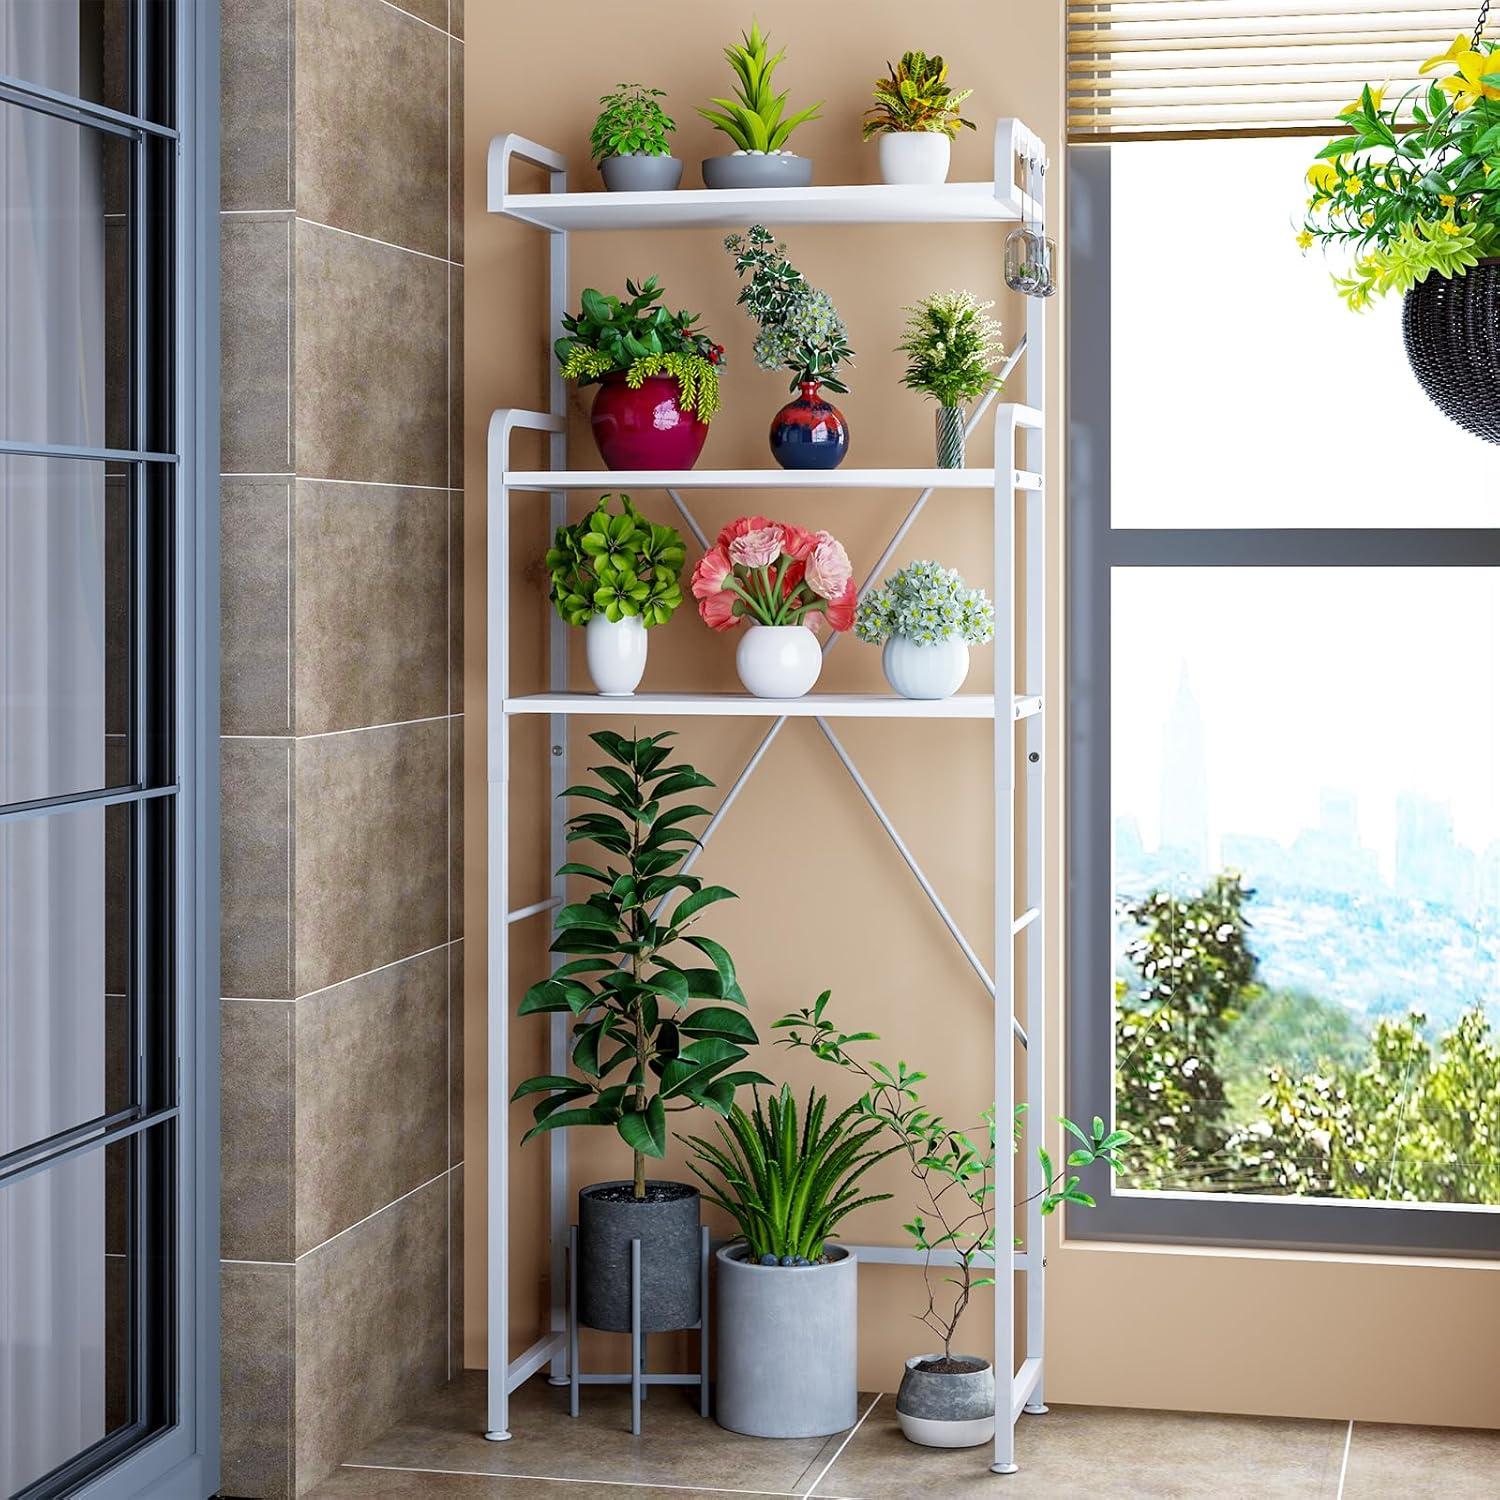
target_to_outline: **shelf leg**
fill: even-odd
[[[631,1326],[631,1433],[639,1437],[641,1430],[642,1358],[641,1305],[640,1274],[641,1270],[641,1242],[637,1236],[631,1239],[630,1268],[631,1283],[630,1292]]]

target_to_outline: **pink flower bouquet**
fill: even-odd
[[[691,588],[704,622],[717,631],[730,631],[745,617],[767,626],[806,624],[815,627],[823,616],[834,631],[849,631],[853,626],[856,596],[848,555],[841,543],[826,531],[812,531],[759,516],[743,516],[727,525],[693,571]]]

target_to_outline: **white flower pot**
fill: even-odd
[[[900,636],[893,636],[883,647],[882,664],[887,681],[895,692],[906,698],[935,700],[951,697],[963,684],[969,668],[969,647],[962,638],[954,637],[931,644],[922,644]]]
[[[947,134],[941,131],[904,131],[879,134],[879,158],[883,181],[887,184],[918,185],[942,184],[946,179],[950,164],[951,142]]]
[[[822,655],[817,638],[809,627],[803,624],[775,626],[752,624],[744,632],[737,647],[736,664],[740,679],[748,692],[760,698],[794,698],[803,696],[815,685],[821,669]]]
[[[643,675],[647,656],[646,630],[640,616],[626,617],[612,623],[604,615],[596,614],[590,618],[585,629],[586,660],[589,672],[598,693],[604,696],[627,696],[633,694]]]

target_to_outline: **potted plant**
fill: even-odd
[[[786,143],[798,126],[820,117],[822,101],[784,117],[786,93],[773,94],[772,76],[785,55],[783,50],[769,56],[768,40],[754,21],[749,33],[742,33],[741,43],[728,45],[723,52],[735,75],[734,98],[713,98],[710,106],[698,106],[698,113],[736,145],[734,153],[706,158],[702,164],[703,183],[710,189],[746,189],[808,186],[812,180],[812,161],[787,150]]]
[[[682,174],[682,163],[671,155],[670,137],[677,127],[657,101],[665,96],[664,91],[635,83],[622,83],[598,100],[603,107],[593,125],[590,140],[592,159],[597,163],[608,191],[668,191],[677,188]]]
[[[817,681],[823,656],[812,626],[825,618],[833,631],[848,631],[854,622],[856,590],[845,548],[827,531],[814,532],[756,515],[739,517],[721,531],[715,544],[695,566],[690,585],[702,618],[714,631],[728,632],[745,620],[752,626],[741,638],[735,658],[741,682],[752,695],[768,698],[793,698],[805,695]]]
[[[969,644],[984,644],[994,637],[994,609],[982,590],[966,588],[958,572],[931,561],[916,561],[897,572],[858,603],[854,628],[859,640],[883,646],[882,665],[888,683],[899,696],[917,699],[942,699],[950,697],[962,686],[969,668]]]
[[[863,139],[879,136],[879,157],[883,181],[888,184],[938,184],[945,181],[949,169],[952,141],[960,127],[975,129],[974,122],[962,117],[958,108],[972,93],[972,89],[954,93],[947,83],[947,66],[942,56],[930,56],[920,51],[907,51],[896,65],[887,64],[887,76],[874,81],[874,104],[865,112]]]
[[[979,1131],[956,1129],[922,1103],[917,1087],[927,1076],[902,1064],[864,1063],[848,1050],[851,1043],[879,1040],[870,1032],[842,1033],[826,1017],[827,991],[813,1005],[783,1017],[774,1026],[789,1033],[781,1044],[804,1049],[857,1075],[865,1088],[856,1106],[864,1117],[879,1124],[906,1159],[924,1207],[904,1226],[925,1258],[926,1307],[916,1316],[941,1344],[940,1351],[908,1358],[895,1405],[899,1423],[908,1439],[927,1446],[968,1447],[992,1440],[995,1420],[994,1366],[983,1357],[953,1352],[958,1326],[976,1291],[996,1283],[990,1272],[996,1253],[995,1217],[997,1134],[993,1108],[986,1112]],[[1118,1151],[1130,1138],[1122,1131],[1108,1131],[1097,1116],[1089,1133],[1065,1118],[1060,1123],[1078,1141],[1059,1170],[1044,1147],[1038,1150],[1045,1184],[1036,1196],[1044,1216],[1066,1203],[1092,1208],[1095,1199],[1081,1190],[1078,1170],[1100,1161],[1116,1172],[1122,1169]],[[1012,1142],[1027,1105],[1016,1105]]]
[[[716,1418],[723,1427],[748,1435],[777,1438],[824,1436],[850,1428],[857,1418],[857,1262],[854,1253],[830,1242],[834,1226],[861,1206],[890,1198],[889,1194],[860,1196],[857,1184],[871,1166],[898,1148],[872,1146],[884,1130],[854,1105],[827,1120],[828,1098],[812,1089],[801,1122],[789,1085],[763,1104],[757,1092],[752,1113],[734,1104],[726,1121],[715,1120],[718,1141],[684,1138],[698,1161],[689,1164],[708,1190],[707,1199],[735,1219],[741,1239],[718,1250]]]
[[[1304,251],[1317,243],[1353,252],[1348,274],[1333,276],[1337,291],[1354,311],[1391,292],[1403,296],[1403,334],[1409,361],[1420,385],[1439,408],[1457,424],[1490,441],[1500,441],[1500,203],[1490,177],[1500,119],[1500,67],[1493,44],[1476,33],[1473,38],[1457,37],[1446,52],[1423,63],[1421,72],[1443,74],[1431,85],[1387,104],[1383,89],[1367,86],[1339,116],[1344,132],[1323,146],[1306,176],[1310,194],[1298,241]]]
[[[724,350],[697,327],[698,313],[671,311],[661,304],[663,290],[654,276],[642,283],[626,280],[626,301],[589,287],[582,292],[580,311],[563,316],[564,333],[553,346],[565,377],[581,385],[600,384],[591,411],[591,428],[605,465],[611,469],[690,469],[696,462],[720,402],[719,377]]]
[[[995,366],[1004,354],[1001,325],[987,315],[994,302],[979,302],[968,290],[932,294],[904,310],[909,314],[902,341],[895,352],[907,354],[908,364],[902,383],[909,389],[933,398],[938,403],[936,417],[936,449],[938,467],[963,468],[965,457],[966,406],[1002,385]]]
[[[820,395],[821,384],[843,394],[848,389],[837,374],[840,365],[854,360],[843,321],[826,293],[809,285],[803,276],[785,257],[785,245],[776,241],[765,227],[756,223],[744,234],[726,236],[725,247],[734,257],[737,276],[751,275],[736,300],[760,326],[754,346],[754,362],[764,370],[786,369],[793,373],[789,388],[801,394],[777,414],[769,434],[773,455],[784,469],[828,469],[837,467],[848,454],[849,432],[844,416]]]
[[[673,527],[653,524],[636,510],[628,494],[620,494],[621,512],[610,513],[611,495],[603,495],[595,509],[577,524],[560,526],[544,559],[550,578],[549,596],[564,622],[585,628],[586,663],[597,692],[605,696],[632,695],[643,675],[647,653],[647,629],[665,623],[681,603],[680,575],[686,552],[680,535]]]
[[[696,929],[701,912],[734,893],[678,871],[686,849],[698,842],[687,825],[709,814],[702,807],[674,800],[713,783],[690,766],[672,762],[667,732],[634,741],[603,730],[590,736],[611,762],[591,769],[595,782],[569,787],[561,795],[599,805],[568,820],[568,842],[588,841],[601,851],[600,863],[568,862],[558,871],[596,884],[592,895],[558,910],[552,951],[568,958],[551,976],[526,990],[519,1014],[571,1013],[573,1073],[532,1076],[517,1087],[512,1099],[534,1097],[534,1121],[522,1141],[563,1126],[613,1127],[632,1153],[633,1177],[586,1186],[579,1194],[579,1321],[590,1327],[624,1332],[632,1326],[627,1274],[632,1238],[641,1239],[641,1327],[648,1332],[693,1326],[699,1319],[700,1192],[691,1184],[647,1179],[647,1161],[665,1156],[669,1115],[703,1106],[727,1116],[739,1085],[768,1081],[742,1065],[757,1039],[729,952]],[[705,957],[707,967],[684,967],[667,954],[679,942]]]

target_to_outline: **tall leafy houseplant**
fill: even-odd
[[[698,106],[698,113],[719,131],[729,137],[739,151],[750,153],[771,153],[782,151],[794,131],[801,125],[821,117],[822,100],[786,116],[785,111],[787,92],[775,93],[772,77],[785,56],[784,48],[771,55],[768,40],[755,22],[739,43],[726,46],[723,53],[735,75],[734,98],[714,97],[708,106]]]
[[[995,1284],[986,1267],[993,1262],[996,1245],[994,1201],[997,1187],[997,1123],[993,1109],[986,1111],[978,1131],[956,1128],[923,1103],[917,1087],[928,1076],[901,1063],[864,1062],[850,1050],[851,1045],[880,1039],[871,1032],[843,1033],[826,1018],[827,991],[812,1006],[784,1016],[774,1024],[788,1033],[781,1044],[807,1050],[855,1075],[865,1089],[855,1107],[884,1130],[905,1157],[923,1206],[905,1226],[914,1246],[925,1253],[926,1306],[916,1316],[942,1342],[942,1363],[956,1364],[953,1348],[957,1328],[977,1289]],[[1090,1132],[1065,1119],[1061,1124],[1078,1141],[1060,1168],[1044,1148],[1038,1150],[1045,1184],[1038,1194],[1042,1214],[1049,1215],[1065,1202],[1092,1207],[1095,1200],[1081,1189],[1077,1170],[1100,1161],[1120,1171],[1119,1148],[1129,1140],[1124,1132],[1107,1130],[1097,1117]],[[951,1254],[955,1263],[940,1273],[932,1261],[933,1253]],[[1027,1105],[1016,1106],[1014,1132]]]
[[[518,1085],[514,1099],[538,1096],[526,1140],[561,1126],[611,1126],[632,1152],[634,1199],[646,1198],[646,1161],[665,1156],[669,1115],[703,1106],[727,1117],[739,1086],[769,1081],[741,1065],[757,1040],[730,955],[722,945],[697,930],[701,912],[735,893],[679,871],[687,848],[697,841],[685,825],[709,815],[704,807],[672,800],[713,783],[692,767],[672,761],[667,732],[634,741],[604,730],[590,736],[611,762],[591,769],[595,782],[568,787],[562,795],[600,805],[568,819],[567,840],[592,844],[606,856],[600,864],[571,860],[558,871],[597,886],[586,899],[559,909],[552,952],[568,956],[560,968],[525,992],[520,1015],[565,1012],[573,1017],[572,1075],[542,1074]],[[669,952],[680,942],[698,951],[708,966],[684,966]],[[676,902],[669,916],[661,917],[662,906]]]
[[[931,294],[907,309],[908,319],[896,352],[906,354],[908,362],[902,383],[908,388],[937,401],[937,460],[941,467],[963,467],[964,454],[965,407],[1001,385],[996,366],[1004,354],[1001,325],[987,315],[994,302],[981,302],[969,292],[959,290]]]

